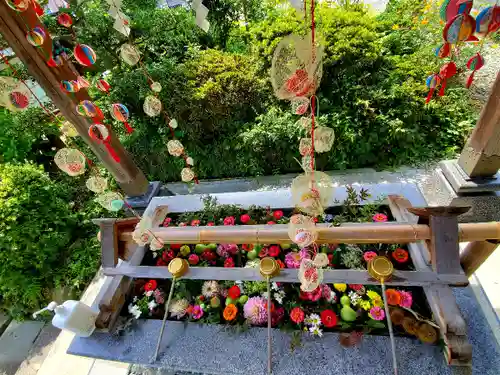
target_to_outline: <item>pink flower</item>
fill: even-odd
[[[370,309],[370,313],[369,314],[372,319],[377,320],[379,321],[384,319],[385,317],[385,312],[381,307],[375,306]]]
[[[274,326],[278,325],[283,318],[285,313],[285,311],[283,307],[280,307],[271,312],[271,320],[272,326]]]
[[[196,219],[191,221],[191,226],[199,226],[200,224],[200,220]]]
[[[192,310],[191,315],[192,313],[192,318],[196,320],[200,319],[203,315],[204,314],[203,310],[200,305],[195,305]]]
[[[268,249],[267,247],[263,247],[260,251],[258,255],[261,258],[267,257],[269,253],[268,254]]]
[[[196,254],[191,254],[188,259],[189,264],[193,265],[197,265],[199,263],[199,259],[200,260],[198,255]]]
[[[226,217],[223,222],[225,226],[235,225],[235,218],[232,216],[228,216],[230,217]]]
[[[267,225],[274,225],[277,224],[273,221],[269,221],[268,220]]]
[[[288,269],[289,268],[299,268],[302,257],[301,256],[298,252],[292,252],[294,251],[287,253],[285,256],[285,263]]]
[[[277,257],[279,255],[281,248],[280,250],[280,246],[276,245],[273,245],[269,247],[268,251],[268,255],[271,257]]]
[[[348,284],[348,285],[352,290],[357,291],[364,287],[363,286],[362,284]]]
[[[275,220],[280,220],[283,216],[283,211],[279,210],[278,211],[274,211],[273,214],[272,214]]]
[[[226,258],[232,255],[235,255],[238,251],[238,246],[235,244],[219,244],[216,251],[219,256]]]
[[[328,301],[330,301],[332,298],[332,289],[326,284],[321,284],[320,287],[321,289],[322,297]]]
[[[244,316],[250,324],[257,325],[261,325],[267,322],[267,309],[266,311],[267,300],[262,297],[250,297],[243,307]]]
[[[209,222],[208,221],[207,226],[215,226],[215,223],[213,222]]]
[[[230,268],[235,267],[235,264],[233,259],[229,257],[230,258],[227,258],[224,262],[224,267],[226,268]]]
[[[304,300],[308,300],[314,302],[318,301],[321,298],[322,294],[322,290],[320,286],[318,286],[314,291],[310,292],[306,292],[300,291],[300,299]]]
[[[377,253],[373,251],[368,251],[363,254],[364,261],[368,262],[370,261],[377,256]]]
[[[172,220],[172,219],[168,217],[167,216],[163,222],[163,227],[168,227],[170,224]]]
[[[248,214],[244,214],[240,216],[240,221],[244,224],[248,223],[251,219],[251,218]]]
[[[290,318],[294,323],[299,324],[303,322],[304,320],[305,314],[303,310],[299,307],[294,307],[290,312]]]
[[[183,222],[182,222],[177,225],[180,227],[186,227],[187,225],[187,223]]]
[[[401,297],[400,306],[406,308],[411,308],[412,304],[412,294],[409,292],[403,291],[399,291]]]
[[[379,213],[377,213],[372,217],[373,221],[378,222],[385,222],[389,219],[388,218],[385,214]]]
[[[163,294],[159,289],[157,289],[153,292],[155,300],[158,304],[163,304],[165,302]]]

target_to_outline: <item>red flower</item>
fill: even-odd
[[[290,318],[294,323],[299,324],[303,322],[304,320],[305,314],[303,310],[299,307],[294,307],[290,312]]]
[[[260,251],[258,255],[260,256],[258,257],[264,258],[262,257],[267,257],[268,255],[268,249],[267,247],[263,247]]]
[[[404,263],[408,261],[409,256],[407,251],[401,248],[397,248],[392,254],[392,257],[399,263]]]
[[[232,216],[228,216],[230,217],[226,217],[223,222],[225,226],[235,225],[235,218]]]
[[[167,217],[166,217],[163,222],[163,227],[168,227],[170,224],[172,220],[171,218]]]
[[[244,214],[240,216],[240,221],[244,224],[248,223],[251,219],[251,218],[248,214]]]
[[[213,252],[209,250],[204,250],[201,255],[201,258],[208,261],[212,261],[216,259],[217,257],[217,255]]]
[[[165,262],[162,258],[158,258],[156,264],[156,266],[167,266],[166,260]]]
[[[186,313],[190,315],[191,315],[192,311],[194,307],[193,305],[189,305],[187,309],[186,308]]]
[[[336,314],[331,310],[325,310],[320,313],[321,319],[322,322],[325,327],[330,328],[335,327],[337,324],[337,319],[338,321]]]
[[[236,285],[235,285],[230,288],[229,287],[228,294],[229,298],[235,300],[239,298],[241,294],[241,292],[240,288]]]
[[[272,214],[275,220],[280,220],[283,216],[283,211],[279,210],[278,211],[274,211],[273,214]]]
[[[215,226],[215,223],[213,222],[209,222],[208,221],[207,226]]]
[[[318,218],[316,217],[313,218],[314,223],[317,223],[318,222]]]
[[[224,267],[226,268],[230,268],[235,267],[235,265],[234,261],[230,256],[228,259],[227,257],[225,261],[224,262]]]
[[[277,224],[273,221],[269,221],[268,220],[267,225],[274,225]]]
[[[355,291],[357,291],[361,289],[362,287],[363,289],[363,285],[361,284],[348,284],[349,287]]]
[[[144,286],[146,292],[155,290],[157,288],[157,284],[156,280],[150,280],[145,284],[145,288]]]
[[[205,301],[205,297],[202,295],[201,294],[198,298],[201,302]]]
[[[167,262],[175,258],[175,253],[171,250],[164,252],[162,255],[163,260],[166,262]]]
[[[280,267],[280,269],[281,269],[285,268],[285,264],[283,263],[284,262],[278,259],[277,261],[276,259],[276,261]]]
[[[373,221],[378,222],[386,222],[388,219],[387,215],[381,213],[377,213],[372,217]]]
[[[200,224],[200,220],[196,219],[191,221],[191,226],[199,226]]]
[[[182,222],[177,225],[180,227],[186,227],[187,225],[187,223],[186,222]]]
[[[332,254],[327,254],[327,256],[329,260],[329,265],[332,266],[333,266],[333,261],[334,255]]]
[[[179,250],[182,245],[180,244],[171,244],[170,247],[171,250]]]
[[[280,251],[280,247],[277,245],[272,245],[274,246],[270,246],[268,250],[268,255],[272,257],[277,257],[279,255]]]
[[[252,244],[243,244],[242,247],[243,250],[248,251],[252,251],[254,247],[254,245]]]
[[[200,260],[198,255],[194,254],[191,254],[188,258],[188,260],[189,264],[193,265],[197,265],[198,264]]]

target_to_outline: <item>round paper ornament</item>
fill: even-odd
[[[288,227],[288,235],[291,240],[302,248],[306,247],[310,245],[316,241],[317,237],[317,233],[315,224],[313,218],[300,214],[296,214],[291,217]]]
[[[18,87],[8,94],[8,102],[10,106],[10,109],[17,110],[22,110],[26,109],[29,105],[30,92],[26,88],[22,86],[18,86]]]
[[[126,129],[127,133],[132,133],[133,129],[127,121],[129,117],[129,112],[126,106],[122,104],[118,103],[114,103],[116,104],[112,104],[110,113],[113,118],[118,121],[123,122]]]
[[[30,2],[30,0],[6,0],[7,5],[12,9],[18,12],[23,12],[27,10],[29,6]]]
[[[194,165],[194,161],[192,157],[187,157],[186,160],[185,159],[187,165],[192,166]]]
[[[311,138],[303,138],[300,140],[299,147],[299,151],[302,156],[311,154],[312,152],[312,142]]]
[[[43,9],[37,1],[33,1],[33,6],[36,14],[40,17],[44,14],[44,10]]]
[[[95,64],[97,58],[95,53],[92,48],[87,45],[83,44],[77,44],[74,49],[74,56],[78,63],[79,63],[84,66],[91,66]]]
[[[132,46],[132,45],[125,43],[120,48],[120,55],[123,61],[129,65],[131,66],[135,65],[139,62],[140,58],[140,54],[136,47]]]
[[[90,87],[90,83],[84,78],[82,76],[78,76],[77,79],[78,84],[80,88],[86,88]]]
[[[334,131],[332,128],[322,126],[318,126],[314,131],[314,148],[316,152],[321,153],[331,150],[335,138]]]
[[[181,178],[183,182],[188,182],[192,181],[195,177],[195,175],[191,168],[183,168],[181,171]]]
[[[177,157],[180,156],[184,153],[184,147],[180,141],[176,140],[171,140],[167,142],[167,149],[169,153],[170,154]]]
[[[72,26],[73,22],[73,20],[71,16],[67,13],[62,13],[57,17],[57,21],[60,25],[64,27],[69,28]]]
[[[99,176],[95,176],[97,177],[90,177],[86,182],[86,187],[91,191],[95,193],[99,194],[105,191],[108,185],[107,179],[104,178]]]
[[[63,80],[60,85],[61,89],[65,92],[71,93],[76,92],[78,92],[80,88],[77,81],[69,81]]]
[[[448,22],[459,14],[469,14],[472,8],[473,4],[473,0],[445,0],[442,4],[440,10],[440,16],[443,21]]]
[[[153,82],[150,86],[151,90],[158,93],[161,92],[162,88],[161,84],[158,82]]]
[[[110,87],[109,83],[105,80],[103,79],[99,79],[96,83],[96,87],[102,92],[108,93],[110,88]]]
[[[298,278],[301,283],[300,289],[305,292],[311,292],[319,287],[323,280],[323,270],[317,267],[314,262],[310,259],[302,259],[299,269],[298,274]]]
[[[495,32],[500,26],[500,7],[496,6],[491,6],[484,9],[477,15],[476,20],[476,32],[480,34],[484,35],[488,33]]]
[[[448,79],[454,76],[457,72],[457,68],[455,63],[451,61],[443,65],[440,69],[439,75],[441,79],[441,87],[438,94],[439,96],[443,96],[444,95],[447,82],[447,78]]]
[[[297,115],[303,115],[307,110],[309,106],[309,99],[305,97],[299,97],[291,100],[291,102],[292,112]]]
[[[472,70],[472,72],[468,78],[467,82],[466,83],[466,88],[470,88],[472,84],[475,72],[484,66],[485,62],[483,57],[478,53],[475,54],[477,55],[475,55],[468,60],[467,64],[467,68],[471,70]]]
[[[178,127],[178,123],[176,119],[171,119],[169,122],[169,127],[173,129],[176,129]]]
[[[74,137],[78,136],[78,133],[75,127],[68,121],[66,121],[62,123],[61,127],[61,131],[65,136],[70,137]]]
[[[301,166],[305,173],[309,173],[312,172],[312,167],[311,162],[312,164],[312,158],[310,154],[308,155],[304,155],[302,158],[301,162]]]
[[[472,35],[475,29],[476,25],[475,19],[468,14],[459,14],[447,23],[443,30],[443,37],[445,41],[451,44],[456,44],[463,41],[477,41],[477,38]]]
[[[42,27],[38,26],[36,26],[31,30],[27,33],[26,37],[28,42],[35,47],[43,45],[46,36],[46,32],[45,31]]]
[[[103,143],[109,153],[116,162],[120,162],[120,158],[116,152],[113,148],[111,144],[111,139],[109,131],[105,125],[96,123],[90,126],[88,132],[89,136],[98,143]]]
[[[71,176],[77,176],[83,174],[85,171],[85,167],[86,159],[84,154],[77,149],[67,148],[63,148],[58,150],[54,157],[54,161],[59,168],[66,173]]]
[[[90,117],[96,117],[98,114],[97,106],[92,102],[88,100],[82,100],[76,108],[77,113],[83,116]]]
[[[435,55],[440,58],[444,58],[449,56],[450,52],[450,45],[449,43],[445,43],[435,49]]]
[[[429,103],[432,98],[434,92],[436,87],[440,85],[441,80],[440,76],[437,74],[432,74],[427,78],[426,83],[427,87],[429,87],[429,92],[426,99],[426,103]]]
[[[292,200],[299,210],[310,215],[315,216],[323,214],[324,208],[328,206],[333,195],[334,189],[334,185],[331,177],[324,173],[317,171],[313,171],[312,173],[304,174],[298,176],[292,181],[291,190]]]
[[[118,211],[123,207],[124,203],[123,197],[118,193],[116,192],[105,192],[97,197],[96,200],[102,207],[109,210],[114,212]]]
[[[312,119],[309,117],[300,117],[295,124],[297,127],[305,129],[308,133],[309,132],[312,126]]]
[[[143,106],[144,111],[148,116],[153,117],[158,116],[161,112],[162,108],[162,104],[160,100],[154,96],[150,95],[145,98],[145,100]]]

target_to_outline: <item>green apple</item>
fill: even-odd
[[[284,250],[290,249],[291,245],[292,244],[280,244],[281,248]]]
[[[229,297],[227,297],[225,303],[226,306],[230,304],[234,304],[237,302]]]
[[[347,322],[351,322],[356,320],[357,316],[356,312],[349,306],[346,305],[342,307],[341,312],[341,319]]]
[[[247,253],[247,257],[249,260],[253,260],[257,258],[258,257],[258,253],[255,249]]]
[[[212,251],[215,251],[217,248],[217,244],[215,243],[211,243],[207,245],[206,244],[206,248]]]
[[[239,304],[243,305],[247,302],[249,297],[247,295],[243,295],[239,297],[238,302]]]
[[[202,244],[197,244],[195,247],[195,252],[198,254],[202,254],[203,252],[207,247],[206,245]]]

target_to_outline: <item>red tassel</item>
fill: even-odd
[[[467,80],[466,84],[466,88],[468,88],[469,89],[473,82],[475,71],[474,69],[470,75]]]
[[[446,85],[446,81],[448,80],[444,79],[443,78],[441,87],[438,93],[439,96],[444,96]]]
[[[129,133],[129,134],[133,132],[134,130],[130,125],[129,123],[125,121],[124,123],[127,133]]]
[[[120,161],[120,157],[118,156],[113,148],[108,139],[108,141],[104,141],[104,144],[106,148],[112,157],[115,161],[115,162],[119,163]]]
[[[427,103],[425,104],[429,103],[432,98],[433,94],[435,90],[436,89],[432,88],[430,89],[425,102]]]

